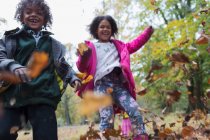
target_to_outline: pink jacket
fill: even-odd
[[[136,100],[135,85],[134,79],[130,68],[130,54],[134,53],[135,52],[139,49],[148,41],[151,36],[153,32],[153,31],[152,27],[148,27],[135,39],[127,43],[123,43],[122,41],[116,40],[115,39],[111,40],[114,44],[119,54],[121,67],[122,69],[123,74],[127,81],[125,84],[125,86],[130,92],[131,96]],[[91,75],[94,77],[96,70],[97,59],[96,54],[95,46],[89,41],[85,41],[86,45],[92,50],[92,53],[89,59],[84,60],[83,61],[81,56],[79,56],[77,63],[76,62],[79,71],[81,72],[85,72],[89,75]],[[94,80],[93,80],[88,83],[82,86],[77,93],[80,97],[84,91],[89,90],[93,90],[94,86]]]

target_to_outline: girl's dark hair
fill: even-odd
[[[40,8],[42,10],[43,10],[44,17],[45,21],[44,27],[46,28],[48,26],[49,28],[52,24],[52,15],[49,7],[45,1],[43,0],[21,0],[17,6],[15,15],[14,17],[15,19],[23,24],[22,20],[23,18],[23,13],[26,7],[27,8],[29,6],[36,6]]]
[[[92,36],[96,39],[99,39],[96,31],[97,31],[98,28],[100,23],[102,20],[106,20],[110,23],[112,31],[111,35],[114,36],[118,33],[118,28],[115,20],[109,15],[104,15],[106,16],[98,16],[94,18],[92,22],[89,26],[89,31]]]

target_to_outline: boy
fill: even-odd
[[[42,30],[45,29],[52,24],[52,17],[50,9],[44,0],[21,0],[17,7],[15,17],[22,25],[21,29],[17,28],[17,29],[5,32],[4,36],[0,41],[0,70],[12,72],[20,81],[18,84],[12,84],[4,91],[0,94],[0,98],[3,102],[3,115],[0,116],[0,140],[15,140],[17,137],[17,130],[21,129],[21,122],[23,118],[31,122],[33,133],[33,140],[57,140],[57,125],[55,113],[55,110],[61,98],[61,91],[59,87],[58,79],[63,80],[65,85],[67,83],[76,88],[80,85],[80,80],[75,75],[75,73],[65,60],[64,57],[64,46],[59,42],[51,37],[52,33]],[[43,52],[49,55],[47,64],[38,76],[34,78],[29,75],[28,62],[34,52]]]

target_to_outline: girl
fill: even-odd
[[[135,140],[141,139],[141,135],[146,135],[145,127],[144,126],[142,117],[138,109],[138,105],[134,98],[136,98],[135,91],[135,86],[134,79],[130,67],[130,54],[134,53],[146,43],[149,39],[153,32],[153,28],[151,26],[145,29],[143,33],[141,34],[135,39],[130,42],[126,43],[112,38],[117,34],[118,30],[115,20],[111,16],[107,15],[108,16],[97,16],[92,22],[89,27],[89,31],[92,36],[97,40],[96,42],[84,41],[88,48],[83,54],[80,54],[77,62],[77,66],[80,71],[88,74],[94,76],[93,80],[86,84],[81,87],[78,92],[79,96],[82,96],[82,93],[87,90],[95,90],[97,94],[109,94],[113,99],[115,105],[103,108],[99,110],[100,116],[100,130],[105,131],[106,129],[113,128],[113,123],[114,109],[117,109],[119,107],[125,111],[128,114],[135,129],[133,129],[134,137]],[[112,93],[110,95],[110,89],[112,89]]]
[[[16,76],[21,82],[17,84],[11,84],[7,90],[0,94],[0,100],[2,100],[4,105],[3,115],[0,116],[0,140],[16,140],[18,135],[17,131],[22,128],[23,118],[31,122],[33,133],[33,140],[57,140],[57,124],[55,112],[58,104],[61,99],[61,91],[59,85],[59,81],[63,81],[72,85],[78,86],[80,84],[79,80],[75,75],[75,73],[64,58],[65,51],[63,45],[55,39],[51,37],[52,33],[41,29],[45,29],[52,24],[52,17],[50,9],[44,0],[21,0],[17,7],[15,17],[22,25],[21,29],[17,28],[17,29],[5,32],[4,37],[0,41],[0,70],[8,71]],[[49,55],[49,60],[46,66],[36,78],[32,79],[28,73],[27,63],[28,63],[33,52],[43,52]]]

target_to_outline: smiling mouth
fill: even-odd
[[[29,21],[32,23],[37,23],[40,22],[36,19],[30,19]]]
[[[108,33],[102,33],[102,35],[107,36],[111,35]]]

